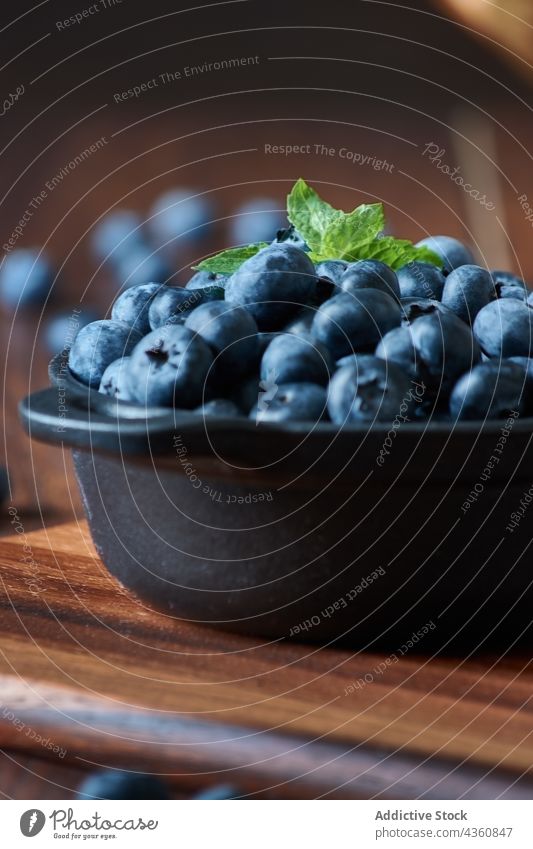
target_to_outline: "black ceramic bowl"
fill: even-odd
[[[530,449],[533,421],[516,418],[482,424],[411,423],[391,432],[388,425],[338,429],[325,423],[311,430],[301,424],[259,425],[248,419],[208,419],[183,411],[144,408],[105,397],[74,380],[60,354],[50,365],[52,388],[34,394],[20,403],[22,420],[31,437],[71,447],[86,513],[97,550],[111,573],[145,602],[176,617],[270,638],[292,637],[316,641],[342,640],[356,647],[377,646],[395,651],[404,645],[475,646],[496,640],[502,644],[527,635],[531,620],[533,567],[531,550],[533,455]]]

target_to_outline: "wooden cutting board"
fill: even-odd
[[[533,790],[533,671],[530,652],[507,653],[502,657],[431,657],[412,653],[395,662],[385,656],[235,636],[193,625],[151,611],[112,579],[95,553],[85,523],[71,523],[25,534],[21,523],[17,533],[0,541],[0,746],[79,764],[123,765],[155,771],[182,785],[229,778],[246,792],[280,796],[334,796],[396,798],[531,797]]]

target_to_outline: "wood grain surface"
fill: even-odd
[[[113,581],[94,552],[85,523],[72,522],[43,531],[19,532],[0,543],[0,746],[89,767],[95,764],[147,769],[168,776],[173,782],[190,787],[230,774],[244,792],[291,796],[412,797],[530,796],[532,789],[532,671],[529,658],[520,656],[458,658],[409,655],[379,672],[385,656],[246,638],[192,625],[152,612]]]

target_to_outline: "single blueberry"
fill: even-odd
[[[419,241],[416,245],[418,247],[427,247],[443,259],[445,275],[460,266],[474,263],[474,256],[471,250],[459,240],[455,238],[447,236],[429,236]]]
[[[152,301],[157,293],[164,288],[162,284],[152,282],[129,288],[120,294],[113,305],[111,314],[113,319],[124,321],[137,330],[144,336],[150,331],[151,327],[149,321],[149,309]]]
[[[201,289],[213,286],[224,287],[229,275],[207,271],[208,270],[198,270],[186,284],[185,288],[189,290],[194,289]]]
[[[222,300],[224,296],[224,290],[218,286],[211,286],[198,289],[188,290],[181,287],[162,287],[152,300],[149,307],[149,323],[153,330],[166,324],[181,323],[181,318],[188,316],[192,311],[201,305],[213,301]]]
[[[282,384],[262,380],[259,385],[259,397],[257,405],[250,411],[249,417],[256,420],[257,424],[268,422],[305,421],[316,422],[327,418],[327,393],[324,387],[311,383],[302,382],[298,383]]]
[[[130,391],[138,402],[148,405],[176,406],[183,408],[193,408],[201,402],[206,382],[213,360],[211,351],[202,338],[188,328],[181,325],[172,326],[168,325],[154,330],[142,339],[132,351],[127,370]]]
[[[328,408],[331,420],[339,425],[377,421],[391,421],[398,415],[409,416],[416,392],[409,379],[395,363],[387,363],[377,357],[369,355],[361,355],[336,371],[329,386],[328,399]]]
[[[400,296],[400,289],[397,275],[389,266],[379,260],[360,260],[349,265],[341,278],[340,285],[343,292],[356,293],[362,289],[373,289],[381,291],[398,300]]]
[[[445,283],[445,278],[442,272],[435,266],[429,263],[412,261],[400,268],[397,275],[401,294],[401,298],[424,298],[440,301]]]
[[[508,360],[481,363],[461,377],[454,387],[450,397],[450,412],[454,419],[474,420],[487,418],[494,419],[506,418],[511,412],[524,413],[527,394],[525,387],[526,376],[522,367]]]
[[[109,800],[168,800],[170,796],[166,787],[159,778],[151,775],[111,770],[102,770],[91,774],[82,782],[77,793],[77,800],[92,800],[96,799]]]
[[[270,245],[263,249],[242,264],[226,283],[226,301],[231,304],[246,307],[252,314],[261,330],[275,330],[282,326],[297,310],[299,306],[306,304],[316,287],[316,278],[314,266],[306,254],[292,245]]]
[[[117,210],[104,216],[96,226],[93,232],[92,245],[94,252],[100,260],[104,261],[108,259],[114,263],[121,257],[144,246],[145,242],[142,230],[142,220],[139,214],[130,210]]]
[[[130,389],[129,384],[128,366],[130,361],[130,357],[123,357],[110,363],[103,373],[99,388],[99,392],[122,401],[134,401],[135,399]]]
[[[159,196],[151,208],[148,224],[153,241],[158,245],[166,245],[184,237],[190,242],[205,238],[209,231],[211,222],[214,216],[214,208],[212,202],[204,195],[196,195],[192,190],[178,189],[172,189]]]
[[[232,306],[224,301],[216,301],[198,306],[187,318],[185,326],[199,334],[214,353],[217,372],[222,377],[234,379],[246,374],[257,360],[258,351],[257,326],[253,317],[244,307]]]
[[[259,197],[245,202],[235,210],[234,218],[230,223],[230,243],[235,245],[250,244],[272,240],[278,231],[286,225],[286,214],[279,201],[269,198]]]
[[[44,329],[44,335],[45,343],[48,349],[52,354],[56,354],[68,349],[70,349],[75,337],[81,328],[98,319],[97,313],[90,310],[85,310],[75,309],[68,313],[62,313],[54,316],[46,321]]]
[[[222,398],[216,398],[194,409],[196,412],[206,417],[242,417],[243,413],[235,403],[228,399]]]
[[[493,302],[484,307],[478,314],[474,323],[473,332],[483,352],[490,357],[503,357],[522,356],[529,357],[533,348],[533,305],[513,298],[505,298]]]
[[[42,306],[52,290],[54,275],[51,265],[44,255],[38,249],[18,249],[7,254],[0,266],[0,300],[3,306],[8,309]]]
[[[316,312],[311,329],[312,337],[326,346],[336,359],[353,352],[373,350],[383,336],[390,330],[401,324],[401,311],[397,302],[384,292],[374,289],[361,289],[354,293],[342,293],[325,302]]]
[[[273,380],[281,384],[306,382],[327,385],[330,377],[334,370],[334,364],[329,350],[319,342],[310,337],[281,333],[275,337],[266,350],[261,361],[260,375],[262,380]]]
[[[442,303],[449,308],[468,324],[473,324],[478,312],[497,297],[495,285],[490,273],[479,266],[465,264],[454,270],[447,276],[442,295]]]
[[[69,354],[69,368],[78,379],[91,387],[98,388],[105,370],[113,361],[129,354],[142,337],[140,333],[124,322],[115,320],[100,320],[88,324],[79,331],[72,344]]]

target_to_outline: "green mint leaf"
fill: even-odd
[[[356,255],[357,249],[361,244],[374,240],[383,229],[385,225],[384,211],[381,203],[362,204],[350,213],[339,213],[329,224],[323,236],[322,247],[322,252],[329,257],[334,257],[340,259],[351,259]]]
[[[239,246],[225,250],[218,254],[203,260],[198,265],[191,267],[195,270],[204,270],[216,273],[225,273],[230,274],[237,270],[243,262],[256,254],[263,248],[268,246],[268,243],[264,242],[245,246]]]
[[[323,200],[301,177],[293,187],[287,198],[287,213],[289,221],[301,235],[312,251],[322,252],[323,236],[332,220],[340,213]]]
[[[413,261],[428,262],[442,268],[443,262],[441,258],[427,247],[416,247],[409,241],[387,236],[359,245],[353,256],[353,260],[366,259],[375,259],[385,263],[395,270],[397,270],[408,263]]]

